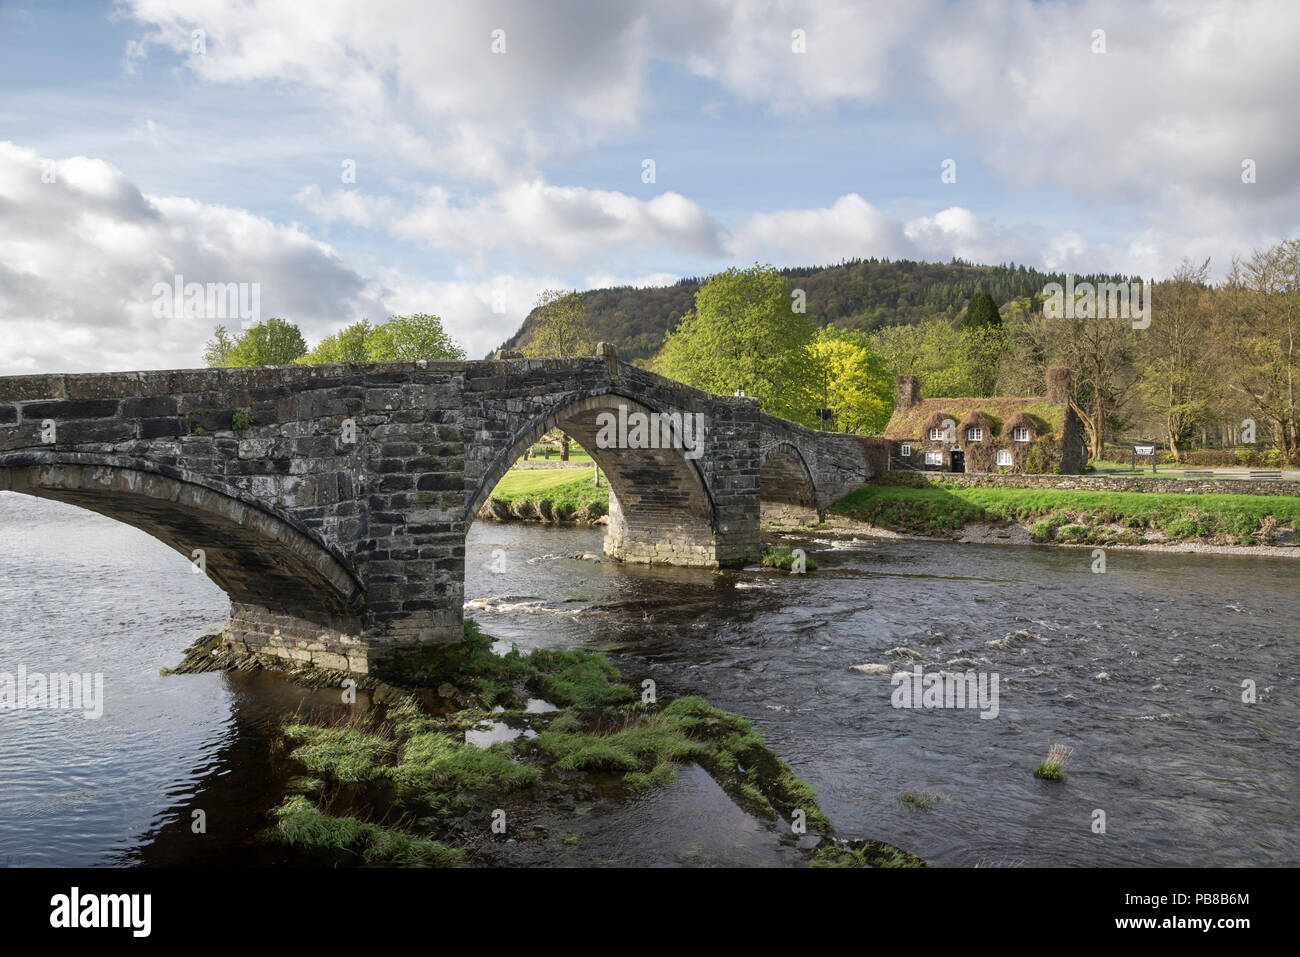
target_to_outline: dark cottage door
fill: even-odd
[[[959,450],[953,450],[951,453],[951,471],[955,473],[965,472],[964,463],[964,452]]]

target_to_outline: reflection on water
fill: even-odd
[[[531,738],[536,737],[538,732],[530,728],[520,728],[514,727],[504,722],[496,722],[486,721],[465,731],[465,742],[481,748],[486,748],[497,743],[513,741],[520,737]]]
[[[565,557],[600,551],[599,531],[476,524],[467,549],[467,612],[506,647],[585,647],[609,651],[630,678],[654,678],[661,693],[694,693],[753,719],[770,743],[813,785],[842,836],[884,838],[941,864],[1296,864],[1297,686],[1300,564],[1244,558],[1112,552],[1104,575],[1093,575],[1088,551],[927,543],[802,541],[821,567],[809,576],[628,566]],[[269,675],[158,676],[191,640],[225,617],[226,598],[180,556],[141,533],[83,510],[0,493],[0,670],[103,672],[106,702],[102,720],[51,711],[0,711],[0,849],[11,864],[265,864],[284,860],[282,852],[255,839],[282,796],[287,768],[270,756],[268,732],[286,712],[340,706],[336,692],[307,692]],[[521,863],[791,863],[799,859],[793,842],[735,808],[704,772],[692,767],[672,786],[612,812],[564,808],[551,825],[572,841],[521,843],[512,858]],[[1000,674],[999,717],[981,721],[977,711],[893,709],[890,673],[917,665],[929,671],[971,669]],[[1032,770],[1057,740],[1076,749],[1065,783],[1034,780]],[[907,789],[939,792],[943,799],[925,810],[910,809],[896,800]],[[1107,834],[1091,833],[1095,809],[1106,811]],[[1245,679],[1257,687],[1257,703],[1241,704]],[[504,574],[491,570],[498,547],[507,553]],[[194,835],[195,811],[203,811],[207,834]]]

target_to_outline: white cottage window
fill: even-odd
[[[942,441],[944,437],[944,431],[940,428],[936,427],[929,430],[929,441]]]
[[[1030,442],[1030,430],[1026,427],[1016,427],[1013,431],[1013,440],[1017,442]]]
[[[967,433],[968,441],[973,442],[983,441],[983,431],[981,427],[969,427]]]
[[[900,448],[900,457],[910,457],[912,452],[911,445],[907,443],[903,443]]]
[[[925,465],[943,465],[943,457],[941,452],[927,452],[925,455]]]
[[[1012,453],[1008,450],[998,450],[996,457],[996,464],[999,466],[1010,466],[1014,465]]]

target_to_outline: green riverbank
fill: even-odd
[[[526,521],[596,523],[608,514],[609,491],[607,482],[602,472],[599,486],[595,483],[592,469],[511,469],[500,481],[478,513],[478,517],[499,521],[521,520]]]
[[[1176,543],[1247,546],[1286,545],[1293,541],[1300,526],[1300,496],[1231,494],[1168,493],[955,486],[938,482],[924,487],[877,484],[862,487],[831,506],[828,513],[895,532],[926,535],[945,535],[976,525],[1018,527],[1026,532],[1030,541],[1043,543],[1140,545]]]
[[[1190,545],[1237,547],[1290,546],[1300,530],[1300,496],[1147,492],[958,486],[934,480],[927,486],[873,483],[857,490],[830,506],[828,514],[895,533],[947,537],[959,532],[1010,531],[1012,540],[1039,543],[1145,546]],[[589,473],[567,470],[511,470],[498,486],[478,517],[501,521],[598,522],[608,511],[608,487],[603,478],[597,487]]]

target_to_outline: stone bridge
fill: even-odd
[[[95,374],[55,374],[0,378],[0,489],[68,502],[137,526],[182,553],[228,594],[231,604],[224,640],[231,646],[334,669],[367,672],[377,660],[462,635],[466,533],[491,490],[523,452],[549,429],[560,427],[590,452],[608,478],[611,493],[605,552],[620,560],[725,567],[755,562],[760,557],[760,515],[765,509],[812,516],[887,467],[887,449],[881,440],[812,430],[760,412],[755,398],[712,395],[619,361],[613,350],[602,346],[602,355],[588,358],[394,362]],[[703,415],[703,442],[646,443],[633,433],[612,443],[600,430],[617,416],[638,413],[670,416]]]

